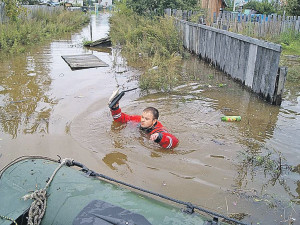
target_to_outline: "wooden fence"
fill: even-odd
[[[37,12],[44,14],[50,14],[58,11],[62,11],[64,8],[63,6],[53,7],[52,7],[45,5],[23,5],[23,6],[26,10],[27,18],[32,18],[33,14]],[[3,23],[8,21],[8,19],[5,15],[4,7],[5,7],[4,3],[2,2],[0,2],[0,23]]]
[[[187,21],[176,19],[176,25],[181,33],[184,47],[196,54],[201,58],[210,62],[233,78],[239,81],[270,103],[277,105],[281,105],[281,99],[287,72],[287,68],[278,68],[281,51],[281,46],[238,34],[208,26],[200,24],[192,23]]]
[[[221,13],[219,18],[218,16],[216,22],[212,24],[212,26],[218,28],[233,32],[238,33],[244,34],[252,37],[263,38],[278,36],[282,33],[290,30],[296,32],[296,33],[300,32],[300,16],[292,16],[270,15],[259,15],[253,14],[247,15],[243,14]]]
[[[27,18],[29,19],[33,17],[33,16],[36,12],[47,15],[48,14],[57,13],[55,12],[60,11],[64,10],[64,8],[63,6],[59,6],[53,7],[45,5],[23,5],[27,10]]]
[[[195,22],[202,24],[209,25],[213,27],[242,34],[253,37],[260,38],[266,38],[280,35],[283,31],[284,32],[291,30],[295,32],[300,32],[300,16],[292,16],[270,15],[266,15],[250,14],[248,15],[239,13],[227,12],[220,13],[217,18],[215,12],[213,18],[208,18],[203,15],[203,12],[195,11],[191,11],[171,9],[166,9],[166,13],[171,16],[171,15],[179,19],[189,21],[193,20]]]

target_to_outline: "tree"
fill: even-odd
[[[234,0],[228,0],[226,1],[227,5],[224,9],[226,11],[233,11],[233,8]]]
[[[197,4],[198,4],[198,0],[127,0],[126,2],[129,7],[134,11],[139,14],[143,15],[147,14],[151,14],[155,11],[160,12],[158,13],[163,13],[163,10],[168,8],[185,10],[194,9]]]
[[[265,14],[269,15],[273,13],[276,13],[276,3],[274,2],[269,2],[268,0],[264,0],[261,2],[255,1],[251,1],[244,5],[244,9],[251,9],[255,10],[258,14]]]
[[[300,16],[300,0],[287,0],[286,4],[286,8],[285,6],[288,15],[293,16]]]

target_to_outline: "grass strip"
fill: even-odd
[[[8,22],[0,25],[0,51],[1,55],[11,55],[13,54],[24,53],[29,47],[58,36],[68,32],[73,31],[79,28],[90,20],[89,15],[85,14],[80,11],[73,12],[62,10],[47,11],[40,9],[42,10],[35,10],[32,14],[29,20],[25,14],[17,20],[12,22]]]
[[[177,84],[180,78],[180,72],[183,49],[179,34],[175,26],[172,18],[168,17],[151,17],[141,16],[135,13],[123,3],[120,3],[110,19],[110,26],[111,24],[110,34],[113,44],[122,46],[122,54],[127,60],[129,66],[140,69],[142,73],[139,79],[139,87],[144,90],[153,89],[165,91],[169,91]]]

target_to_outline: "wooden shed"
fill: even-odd
[[[207,10],[208,14],[208,18],[213,19],[214,13],[217,13],[214,15],[218,16],[221,8],[224,9],[227,5],[226,1],[224,0],[202,0],[201,2],[201,6],[202,8]]]

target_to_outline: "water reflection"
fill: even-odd
[[[119,46],[115,46],[117,47],[112,48],[112,64],[113,62],[112,68],[114,69],[115,73],[124,73],[128,71],[129,69],[127,65],[126,59],[122,57],[121,52],[121,47]],[[118,85],[118,82],[117,83]]]
[[[298,196],[295,197],[294,202],[300,205],[300,180],[297,181],[297,186],[296,191],[298,195]],[[300,164],[299,164],[293,168],[292,171],[299,174],[300,176]]]
[[[297,199],[298,199],[297,203],[300,204],[300,181],[298,181],[297,184],[296,193],[297,191],[298,195]]]
[[[240,188],[245,187],[250,180],[252,183],[257,176],[263,176],[265,177],[262,187],[262,191],[269,186],[273,186],[277,184],[277,183],[283,186],[286,192],[293,198],[295,197],[287,186],[286,181],[284,176],[291,171],[291,166],[285,164],[285,161],[280,152],[272,151],[262,154],[258,155],[246,150],[247,151],[241,152],[240,158],[239,156],[240,161],[237,167],[238,175],[236,179],[237,186]]]
[[[278,133],[278,121],[283,115],[290,125],[290,128],[294,127],[293,119],[297,123],[299,115],[299,108],[298,104],[299,96],[299,87],[294,84],[286,87],[286,100],[288,100],[289,107],[279,107],[268,104],[246,89],[239,84],[234,82],[220,71],[217,71],[205,63],[200,61],[195,57],[190,57],[192,59],[184,61],[184,69],[183,74],[186,85],[179,86],[172,94],[178,97],[181,96],[185,102],[198,102],[198,104],[205,104],[224,115],[239,115],[243,118],[241,122],[233,123],[229,123],[221,122],[221,126],[227,126],[233,131],[238,130],[229,134],[236,141],[244,146],[240,153],[236,163],[237,175],[235,179],[237,187],[245,189],[255,183],[262,190],[275,187],[277,188],[282,187],[291,200],[297,198],[296,194],[293,188],[300,181],[292,174],[296,172],[290,170],[291,166],[282,154],[287,151],[294,155],[296,154],[295,143],[299,140],[291,140],[289,144],[293,147],[280,149],[278,143],[292,136],[280,131],[279,141],[274,137],[276,129]],[[256,179],[261,179],[258,185]],[[297,130],[294,130],[294,134],[297,135]],[[297,185],[296,192],[300,189]],[[282,103],[287,105],[287,102]]]
[[[126,124],[122,124],[114,122],[111,125],[111,131],[112,131],[110,136],[112,137],[112,141],[114,148],[119,149],[124,149],[124,146],[126,143],[120,134],[121,130],[125,128],[126,126]]]
[[[299,108],[300,98],[300,82],[297,83],[293,82],[287,81],[285,85],[285,89],[284,96],[283,98],[287,101],[289,101],[292,105],[297,107],[298,105],[298,110]],[[299,110],[298,111],[299,114]]]
[[[239,115],[242,117],[242,121],[231,126],[237,126],[239,130],[239,136],[237,138],[238,142],[248,147],[253,151],[258,151],[266,140],[272,138],[278,118],[279,110],[279,106],[273,106],[257,98],[258,97],[236,83],[226,76],[222,72],[218,71],[201,61],[196,57],[191,57],[191,59],[184,62],[184,74],[185,80],[197,82],[197,85],[189,86],[180,89],[178,94],[182,96],[193,96],[188,99],[191,101],[199,99],[203,99],[205,102],[207,98],[212,102],[211,107],[227,116],[232,115]]]
[[[0,62],[0,66],[1,70],[0,75],[0,118],[1,128],[3,132],[10,134],[15,139],[20,131],[26,134],[39,133],[48,133],[49,125],[49,119],[50,113],[55,102],[46,94],[49,90],[51,83],[51,79],[49,75],[48,76],[49,70],[47,63],[46,64],[47,58],[45,55],[35,54],[37,55],[22,55],[14,58],[14,60],[4,60]]]
[[[88,47],[86,48],[92,51],[103,52],[111,54],[112,52],[112,48],[111,47],[107,47],[100,46],[96,47]]]

